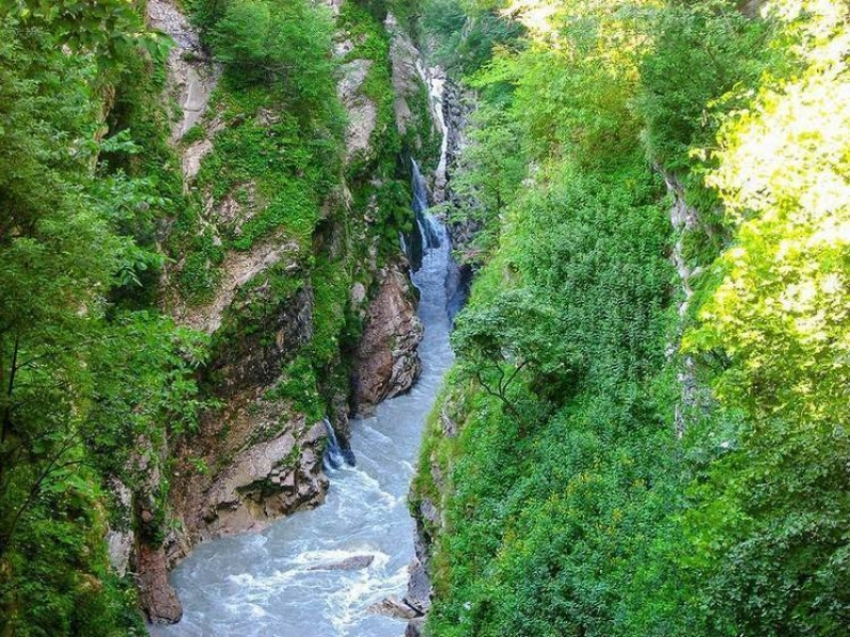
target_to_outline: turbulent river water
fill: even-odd
[[[155,637],[399,637],[406,627],[400,621],[368,612],[369,607],[392,593],[400,597],[406,592],[407,568],[413,557],[414,523],[407,510],[406,499],[422,435],[425,418],[431,408],[445,371],[452,361],[446,285],[451,266],[449,242],[444,227],[423,209],[424,185],[416,170],[414,206],[425,246],[422,266],[412,277],[421,294],[419,315],[426,329],[419,351],[423,370],[411,392],[380,404],[375,417],[353,421],[351,442],[358,464],[327,469],[331,482],[326,503],[314,510],[297,513],[276,523],[261,533],[214,541],[198,547],[170,576],[184,604],[184,619],[177,625],[150,629]],[[366,568],[350,570],[326,569],[331,564],[358,556],[375,556]]]

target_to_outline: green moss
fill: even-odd
[[[427,173],[435,171],[440,160],[442,137],[431,117],[430,97],[428,88],[422,81],[417,78],[417,92],[406,100],[413,116],[403,139],[403,144],[410,154],[416,157],[423,172]]]
[[[206,132],[204,128],[201,124],[195,124],[184,134],[180,140],[181,144],[185,147],[193,144],[206,138]]]
[[[266,392],[265,400],[285,400],[290,402],[296,411],[306,414],[310,420],[315,421],[319,420],[324,416],[325,406],[318,392],[316,375],[313,362],[303,351],[298,355],[285,367],[277,384]]]

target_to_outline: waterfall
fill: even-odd
[[[411,158],[412,170],[412,183],[413,197],[412,206],[424,251],[436,249],[440,247],[445,238],[446,232],[445,227],[429,212],[428,195],[428,189],[417,162]]]
[[[324,453],[323,460],[323,464],[325,471],[335,470],[340,468],[346,460],[344,453],[338,441],[333,427],[329,419],[326,416],[323,420],[327,433],[327,446]]]

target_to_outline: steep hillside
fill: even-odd
[[[350,418],[410,389],[420,371],[418,297],[408,273],[439,242],[441,267],[426,271],[442,361],[448,364],[446,301],[454,326],[455,361],[428,425],[409,499],[419,534],[408,600],[389,598],[376,611],[409,619],[408,636],[846,637],[850,623],[850,443],[847,405],[850,358],[850,13],[841,0],[0,0],[0,637],[145,635],[147,622],[176,623],[183,612],[167,573],[204,541],[263,528],[274,519],[321,505],[330,484],[322,463],[329,446],[352,463]],[[403,402],[406,453],[397,476],[384,513],[398,509],[425,404]],[[447,224],[458,265],[452,265],[442,225],[424,214],[429,202]],[[391,620],[368,615],[364,624],[395,630]],[[361,552],[351,564],[369,567],[377,557]],[[395,564],[388,576],[396,587],[406,571]],[[347,600],[360,590],[338,577]],[[428,380],[429,401],[444,367]],[[456,317],[472,278],[470,302]]]
[[[7,169],[3,189],[4,336],[0,342],[5,393],[0,498],[3,502],[0,601],[3,635],[143,633],[134,611],[135,593],[148,621],[171,622],[181,618],[180,603],[167,581],[167,571],[200,541],[259,528],[273,518],[322,503],[328,484],[321,463],[330,425],[346,447],[349,417],[409,388],[419,371],[416,348],[422,334],[399,236],[411,232],[410,156],[434,163],[439,149],[418,52],[384,3],[312,2],[150,0],[142,3],[58,3],[50,10],[33,2],[3,8],[10,21],[3,51],[3,161]],[[34,191],[53,178],[42,199]],[[44,404],[52,390],[61,401]]]
[[[453,342],[459,358],[431,421],[411,499],[427,555],[434,596],[426,635],[629,635],[845,635],[850,621],[846,412],[847,287],[847,85],[848,13],[842,2],[462,2],[426,2],[424,24],[439,45],[435,52],[476,96],[476,109],[452,180],[456,223],[482,227],[465,256],[480,267],[469,307],[459,315]],[[417,620],[408,634],[424,630]]]

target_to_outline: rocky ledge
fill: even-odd
[[[422,368],[416,351],[425,332],[416,314],[414,299],[410,285],[401,265],[397,264],[383,270],[378,277],[379,292],[370,306],[362,338],[356,354],[353,374],[354,410],[363,415],[371,415],[379,402],[409,390]]]

